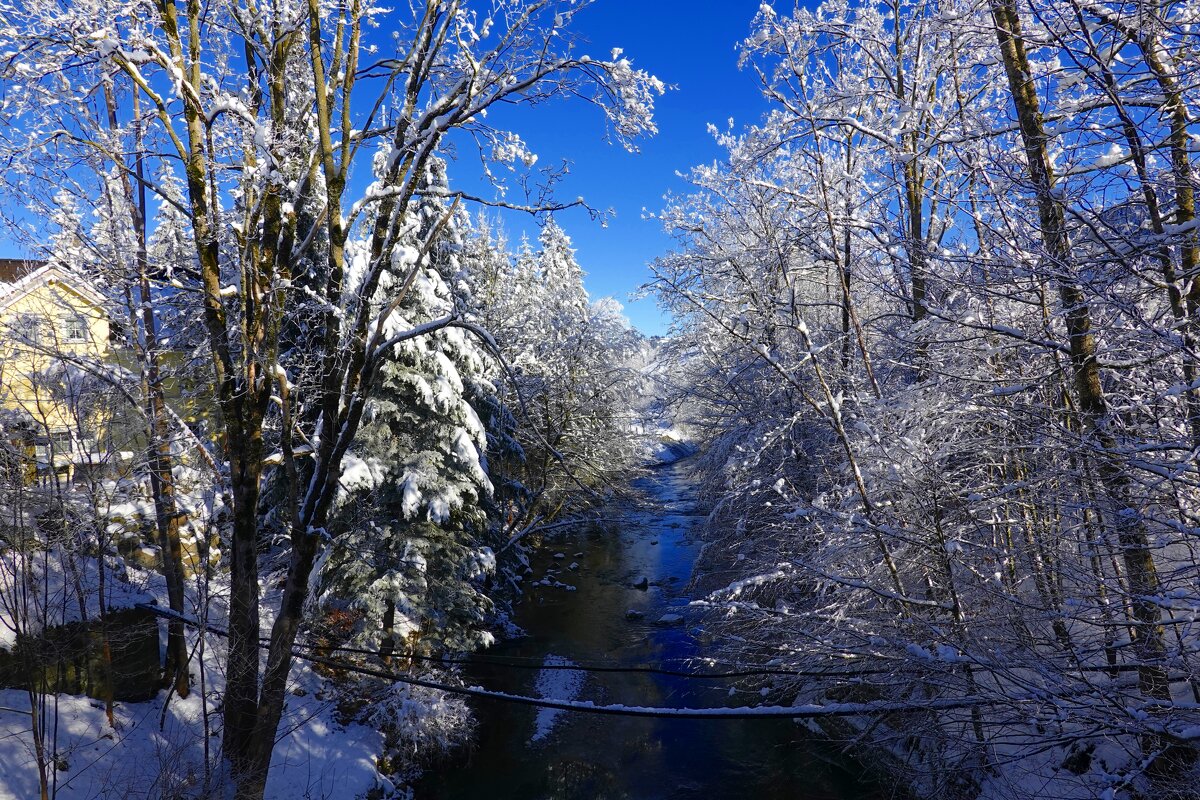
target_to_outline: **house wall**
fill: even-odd
[[[89,298],[54,276],[47,276],[44,280],[0,300],[0,409],[27,414],[39,439],[56,438],[61,444],[55,450],[55,455],[81,446],[96,452],[94,440],[100,437],[109,420],[107,397],[81,371],[68,368],[73,360],[95,363],[110,357],[109,322],[102,309]],[[45,460],[48,454],[42,441],[38,460]]]

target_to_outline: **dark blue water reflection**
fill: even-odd
[[[891,794],[868,782],[857,765],[789,720],[665,720],[599,716],[579,713],[539,714],[536,709],[493,702],[476,704],[481,723],[476,745],[459,758],[434,768],[417,788],[417,797],[505,800],[744,798],[814,800],[887,798]],[[577,587],[575,591],[545,586],[530,586],[524,603],[517,607],[515,621],[529,635],[499,645],[488,653],[536,665],[548,658],[580,663],[616,660],[628,664],[678,663],[702,653],[705,644],[688,613],[685,591],[701,543],[696,538],[696,498],[681,464],[664,467],[641,483],[650,500],[629,512],[615,533],[581,532],[556,539],[540,553],[527,584],[544,577]],[[554,674],[479,665],[473,669],[472,680],[493,689],[544,696],[578,689],[578,697],[596,702],[659,706],[755,705],[758,693],[742,690],[730,697],[729,682],[634,674]],[[662,614],[684,615],[684,624],[660,625]],[[634,588],[642,576],[650,581],[647,590]],[[629,610],[642,613],[640,619],[626,619]]]

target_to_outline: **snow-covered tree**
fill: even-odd
[[[483,342],[462,328],[444,328],[424,337],[399,342],[383,365],[357,441],[343,463],[339,517],[346,530],[338,536],[321,571],[327,600],[347,604],[361,614],[358,639],[382,644],[381,651],[470,650],[491,640],[485,628],[491,605],[481,585],[494,568],[486,509],[492,488],[486,472],[487,429],[472,403],[487,400],[486,375],[493,371]],[[398,302],[388,324],[393,331],[402,331],[442,318],[464,306],[462,275],[466,212],[445,200],[450,194],[443,160],[430,161],[427,177],[418,188],[421,198],[414,212],[409,243],[384,273],[371,303],[381,312]],[[420,260],[410,288],[405,285],[410,266],[406,257]]]
[[[853,673],[854,680],[779,682],[796,699],[913,698],[921,726],[871,725],[863,733],[908,760],[895,765],[924,793],[1022,792],[1026,780],[1077,780],[1058,766],[1087,751],[1081,782],[1094,794],[1155,780],[1163,793],[1195,756],[1186,728],[1194,721],[1196,628],[1179,618],[1175,597],[1192,597],[1197,565],[1188,533],[1196,521],[1191,316],[1183,288],[1192,286],[1191,164],[1170,147],[1184,123],[1175,111],[1189,91],[1166,64],[1187,63],[1171,14],[1146,17],[1145,35],[1121,21],[1134,9],[1068,3],[830,3],[785,14],[764,6],[743,49],[774,109],[760,125],[717,135],[728,157],[692,172],[693,193],[670,201],[662,217],[680,248],[656,262],[656,288],[676,318],[690,410],[705,449],[700,463],[715,498],[706,567],[736,578],[711,595],[712,625],[732,633],[730,650],[744,659]],[[1031,677],[1085,725],[1015,712]],[[1122,755],[1093,760],[1083,738],[1093,735],[1121,742]],[[923,711],[918,707],[948,697],[963,703],[957,710]],[[1113,707],[1146,709],[1136,722]],[[1166,143],[1156,159],[1148,142]]]
[[[650,112],[664,85],[620,56],[591,57],[578,45],[569,25],[587,3],[515,0],[479,7],[455,0],[389,8],[373,2],[190,3],[102,0],[66,7],[21,1],[0,3],[6,90],[0,113],[21,123],[20,135],[5,140],[6,184],[33,201],[74,180],[74,173],[99,156],[149,192],[159,191],[151,176],[173,169],[187,188],[184,204],[197,270],[186,287],[200,296],[211,367],[209,388],[220,413],[211,444],[227,475],[231,505],[229,640],[223,735],[240,798],[262,797],[313,569],[326,548],[344,457],[354,443],[380,371],[400,345],[462,321],[457,311],[401,331],[372,302],[387,273],[405,269],[400,286],[420,278],[422,242],[411,255],[417,188],[440,144],[455,129],[500,161],[533,163],[519,136],[488,122],[492,107],[581,95],[596,101],[614,139],[626,144],[654,130]],[[261,659],[260,506],[266,473],[282,473],[274,516],[284,527],[287,565],[265,660]],[[304,350],[313,380],[287,370],[285,324],[294,309],[311,300]],[[372,181],[350,180],[355,167],[371,160],[380,142],[384,146]],[[95,114],[97,97],[112,98],[111,113]],[[298,273],[308,256],[316,260],[310,281]]]
[[[524,238],[489,290],[492,303],[485,310],[506,363],[512,370],[498,381],[504,399],[517,416],[516,438],[521,442],[523,457],[519,470],[525,495],[523,507],[510,514],[509,525],[515,528],[566,513],[578,513],[603,492],[615,476],[632,466],[634,459],[629,414],[633,375],[629,364],[634,348],[629,338],[637,336],[613,319],[611,306],[601,305],[601,315],[595,319],[570,238],[554,219],[549,219],[539,233],[537,250]]]

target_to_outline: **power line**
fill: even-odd
[[[476,654],[464,659],[455,659],[415,654],[394,654],[399,658],[438,664],[465,666],[493,666],[513,669],[536,670],[563,670],[602,673],[629,673],[652,674],[693,679],[723,679],[758,676],[807,677],[854,677],[862,675],[891,673],[895,670],[877,668],[858,670],[793,670],[774,668],[746,668],[734,670],[707,672],[673,669],[648,665],[632,665],[615,662],[592,661],[564,664],[545,664],[540,658],[523,660],[519,657]],[[304,642],[303,647],[330,651],[379,656],[383,655],[379,651],[361,648],[318,645]],[[711,661],[709,663],[729,663]]]
[[[724,671],[702,672],[647,665],[629,665],[612,662],[588,662],[564,664],[547,664],[540,661],[521,661],[516,657],[510,657],[479,654],[464,659],[412,654],[395,653],[395,658],[447,666],[483,666],[522,670],[576,671],[580,672],[648,674],[699,680],[710,679],[714,680],[762,676],[797,677],[835,677],[852,678],[857,676],[894,673],[894,670],[878,668],[855,670],[792,670],[772,668],[748,668]],[[376,656],[384,656],[378,650],[303,642],[296,645],[305,649]],[[153,605],[138,603],[138,607],[165,618],[176,619],[194,627],[200,627],[201,623],[184,615]],[[217,627],[205,624],[204,629],[226,638],[229,633]],[[261,642],[269,642],[269,637],[260,637]]]
[[[292,650],[292,657],[331,668],[462,696],[507,702],[513,704],[603,715],[669,719],[805,719],[966,709],[1003,705],[1010,706],[1029,702],[1044,704],[1047,698],[1039,695],[990,699],[974,697],[962,698],[932,698],[916,703],[885,701],[820,705],[694,708],[680,707],[631,706],[616,704],[599,705],[592,702],[531,697],[475,687],[457,686],[381,669],[358,665]],[[159,616],[180,620],[191,627],[198,627],[224,637],[229,633],[219,628],[206,626],[184,615],[148,604],[135,605]],[[257,645],[262,650],[270,645],[260,640]],[[1072,692],[1071,696],[1078,697],[1089,692]]]
[[[843,703],[828,705],[691,708],[608,705],[598,705],[590,701],[576,701],[539,698],[483,689],[479,687],[461,687],[371,668],[345,664],[336,661],[293,651],[295,657],[334,668],[459,695],[508,702],[514,704],[605,715],[677,719],[720,719],[733,720],[782,718],[787,719],[854,716],[919,711],[948,710],[1012,704],[1030,700],[1044,702],[1039,698],[1011,698],[987,700],[981,698],[931,699],[918,704],[889,702]]]
[[[644,674],[698,680],[719,680],[749,677],[824,678],[854,678],[882,675],[903,676],[905,664],[887,668],[825,669],[740,668],[731,670],[703,672],[648,665],[634,665],[594,660],[590,661],[546,664],[542,658],[474,654],[467,658],[452,658],[416,654],[392,653],[394,658],[442,666],[478,666],[530,671],[570,671],[605,674]],[[204,629],[223,637],[229,637],[227,631],[153,604],[136,604],[141,608],[162,617],[179,620],[190,626]],[[1100,674],[1116,674],[1135,673],[1142,667],[1136,664],[1096,665],[1077,665],[1062,669],[1063,673]],[[346,646],[300,642],[294,646],[329,653],[343,653],[381,657],[387,655],[376,650]],[[1182,683],[1191,679],[1188,673],[1169,675],[1170,683]],[[269,642],[269,637],[259,637],[261,645]],[[706,659],[709,663],[724,664],[730,663]]]

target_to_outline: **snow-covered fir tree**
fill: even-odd
[[[555,219],[549,218],[540,230],[536,247],[523,236],[514,254],[503,260],[494,260],[477,293],[488,301],[481,306],[482,319],[493,333],[512,371],[497,378],[502,397],[517,416],[517,433],[525,458],[514,467],[521,477],[523,507],[511,509],[506,522],[518,528],[523,519],[578,513],[598,497],[580,489],[599,490],[633,461],[629,422],[622,414],[633,391],[628,360],[633,353],[628,337],[637,337],[612,314],[612,302],[601,302],[593,308],[584,285],[584,274],[569,237]]]
[[[486,470],[487,429],[472,402],[482,404],[488,394],[488,356],[472,332],[451,326],[428,336],[402,341],[380,370],[379,383],[355,449],[345,460],[339,518],[345,527],[321,570],[322,600],[327,606],[346,605],[360,616],[356,629],[359,640],[381,644],[383,650],[421,651],[470,650],[491,641],[485,627],[492,604],[481,585],[496,565],[487,541],[488,521],[485,506],[492,489]],[[387,325],[399,332],[444,316],[463,303],[467,284],[461,279],[463,236],[470,219],[444,199],[448,191],[444,162],[435,160],[420,188],[423,195],[408,233],[412,245],[398,249],[371,302],[381,310],[398,305]],[[433,240],[411,285],[403,282],[420,242]]]
[[[497,353],[487,360],[487,374],[468,380],[467,388],[470,401],[482,420],[487,434],[487,471],[494,490],[488,500],[488,511],[492,524],[503,533],[530,508],[531,494],[524,481],[525,450],[520,441],[519,399],[504,390],[509,380],[504,361],[511,353]],[[506,237],[502,227],[481,213],[465,237],[459,281],[467,318],[491,334],[494,340],[507,341],[515,326],[530,322],[518,315],[510,284],[514,271]]]

